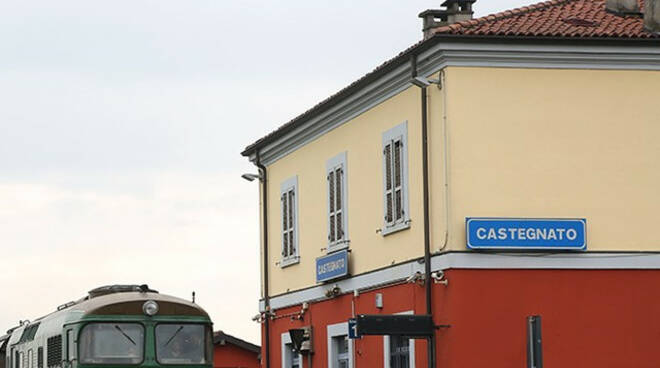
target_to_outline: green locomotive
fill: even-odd
[[[160,294],[144,285],[112,285],[95,289],[82,299],[62,305],[55,312],[31,322],[24,322],[19,326],[8,331],[8,335],[0,337],[0,364],[8,368],[76,368],[181,367],[213,367],[212,323],[207,313],[196,304],[177,298]]]

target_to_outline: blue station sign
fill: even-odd
[[[466,218],[466,226],[467,248],[472,249],[499,249],[503,250],[510,249],[537,250],[586,250],[586,219],[537,219],[515,218]]]
[[[316,279],[317,283],[325,282],[346,276],[348,273],[348,250],[343,250],[316,259]]]

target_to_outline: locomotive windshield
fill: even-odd
[[[158,363],[163,364],[208,364],[212,362],[210,356],[212,348],[208,345],[211,343],[210,329],[206,326],[198,324],[158,324],[155,329],[156,345],[156,354]]]
[[[141,324],[133,323],[90,323],[83,328],[79,340],[79,356],[81,364],[127,364],[132,365],[141,363],[143,361],[144,349],[144,328]]]

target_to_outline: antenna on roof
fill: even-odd
[[[192,293],[192,303],[195,303],[195,300],[196,294],[194,290]]]

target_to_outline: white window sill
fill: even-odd
[[[410,228],[410,220],[405,220],[407,221],[402,222],[386,227],[383,228],[381,232],[381,236],[386,236],[390,234],[398,232]]]
[[[288,258],[282,259],[279,263],[280,267],[283,268],[296,264],[298,264],[300,261],[300,257],[298,256],[293,256]]]
[[[328,246],[326,254],[334,253],[335,252],[349,248],[350,240],[345,240]]]

